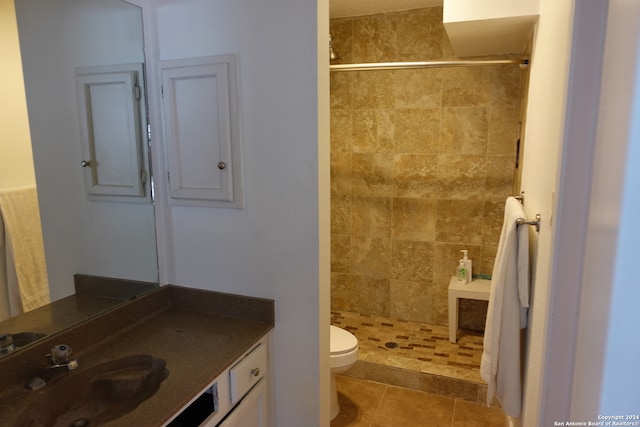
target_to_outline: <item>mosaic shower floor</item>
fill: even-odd
[[[479,375],[480,364],[483,348],[483,333],[465,330],[459,331],[457,344],[450,343],[448,337],[448,327],[361,314],[345,311],[331,311],[331,323],[352,332],[358,339],[360,348],[359,361],[411,371],[456,379],[481,384],[485,384]]]

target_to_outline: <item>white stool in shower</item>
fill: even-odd
[[[488,301],[490,295],[491,281],[484,279],[476,279],[469,283],[460,283],[454,275],[450,281],[448,292],[448,306],[449,328],[449,338],[451,343],[456,343],[457,339],[459,304],[458,298],[462,298]]]

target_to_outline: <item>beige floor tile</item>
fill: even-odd
[[[375,418],[375,422],[386,427],[450,427],[453,416],[454,404],[454,399],[439,396],[418,391],[391,386],[390,385],[385,393]]]
[[[452,427],[505,427],[506,425],[505,414],[498,408],[485,406],[459,400],[456,400]]]
[[[338,375],[336,378],[336,384],[338,392],[338,398],[341,410],[337,417],[331,423],[331,427],[369,427],[372,422],[387,386],[384,384],[368,381],[354,379]]]

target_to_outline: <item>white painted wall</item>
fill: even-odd
[[[637,352],[637,339],[629,335],[638,283],[629,280],[625,271],[615,269],[624,266],[623,247],[632,248],[640,232],[633,218],[637,208],[634,187],[638,180],[631,173],[626,176],[627,192],[623,193],[624,165],[639,161],[636,157],[625,159],[628,143],[638,139],[632,107],[637,104],[638,37],[640,33],[639,6],[636,2],[620,0],[543,1],[541,5],[541,17],[536,37],[533,64],[546,70],[532,75],[525,153],[525,176],[522,183],[527,193],[527,211],[534,205],[543,212],[543,219],[554,218],[547,235],[542,228],[538,241],[538,258],[535,272],[533,308],[530,315],[529,350],[525,389],[524,426],[547,426],[559,421],[597,421],[597,415],[637,413],[637,394],[635,388],[640,372],[630,354]],[[557,179],[555,207],[549,196]],[[628,241],[617,241],[626,226]],[[620,224],[621,205],[629,213]],[[632,263],[635,253],[625,260]]]
[[[495,0],[480,2],[473,0],[444,0],[443,5],[443,22],[454,54],[459,57],[494,56],[498,54],[523,53],[529,42],[533,27],[537,20],[539,13],[539,0]]]
[[[476,0],[443,0],[443,18],[444,22],[452,22],[475,21],[497,19],[509,17],[526,16],[538,15],[540,2],[545,0],[492,0],[489,2],[479,2]]]
[[[0,104],[0,174],[0,189],[30,186],[35,186],[35,177],[24,88],[14,4],[14,0],[0,0],[0,56],[0,92],[3,100]]]
[[[577,342],[570,407],[570,418],[578,420],[596,420],[599,415],[635,415],[638,409],[637,385],[640,380],[640,368],[634,355],[638,354],[640,339],[635,327],[639,287],[637,278],[630,273],[637,263],[637,242],[640,236],[640,226],[637,220],[640,194],[637,189],[640,152],[640,2],[624,0],[610,0],[608,11],[601,93],[597,126],[587,244],[577,331]]]
[[[168,206],[162,199],[158,206],[162,220],[161,252],[166,252],[161,268],[169,282],[186,286],[270,298],[276,301],[276,327],[274,333],[274,396],[278,426],[307,426],[328,425],[328,381],[329,270],[328,159],[328,59],[326,37],[318,37],[318,27],[328,36],[328,6],[326,1],[279,0],[270,2],[227,0],[166,0],[162,2],[148,2],[144,12],[150,14],[147,41],[152,47],[147,57],[153,61],[229,53],[238,54],[242,158],[244,174],[244,208],[235,209]],[[150,87],[153,123],[159,123],[157,70],[151,70]],[[160,190],[165,198],[166,182],[162,181]],[[155,145],[162,131],[155,129]],[[319,63],[323,71],[318,75]]]
[[[522,419],[526,421],[526,426],[541,426],[544,397],[547,342],[549,323],[548,312],[554,289],[551,275],[553,263],[555,227],[554,223],[555,195],[558,184],[562,146],[564,138],[564,128],[569,69],[571,54],[571,40],[573,17],[573,0],[541,0],[539,21],[535,33],[531,64],[530,84],[524,142],[522,189],[526,194],[524,208],[529,218],[541,213],[542,223],[539,234],[532,233],[533,262],[532,301],[529,315],[528,346],[524,387],[524,402]]]
[[[638,416],[638,399],[637,386],[640,381],[640,365],[636,356],[640,351],[640,336],[635,325],[637,321],[637,306],[640,299],[640,288],[636,277],[628,272],[637,265],[637,244],[640,237],[640,224],[637,219],[637,214],[640,210],[640,193],[637,186],[640,181],[640,101],[640,3],[636,2],[612,0],[612,19],[617,25],[611,28],[610,49],[618,53],[616,62],[612,61],[612,75],[608,76],[606,82],[613,84],[619,89],[626,88],[625,103],[616,105],[622,116],[612,116],[613,122],[627,131],[626,138],[619,139],[620,147],[618,151],[622,154],[625,141],[628,145],[623,163],[626,171],[623,181],[618,244],[616,250],[614,278],[611,294],[611,305],[607,341],[601,344],[605,351],[605,367],[598,414],[603,415],[621,414]],[[607,133],[603,132],[600,140],[604,145],[610,140]]]

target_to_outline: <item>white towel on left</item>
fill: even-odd
[[[487,396],[487,405],[489,405],[494,396],[498,398],[506,414],[516,418],[520,415],[522,403],[521,358],[521,329],[526,327],[529,302],[529,226],[518,226],[516,222],[518,218],[526,218],[522,206],[515,198],[510,197],[506,200],[503,226],[493,269],[490,296],[484,335],[484,346],[479,375],[488,383]]]
[[[37,192],[35,187],[5,190],[0,191],[0,210],[9,239],[22,302],[22,311],[27,312],[50,302],[50,295],[41,227]]]

